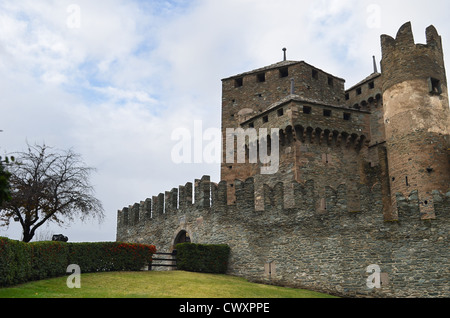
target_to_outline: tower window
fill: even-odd
[[[269,120],[268,121],[268,116],[264,116],[263,119],[263,123],[267,123]]]
[[[350,99],[350,96],[348,92],[346,95],[345,93],[345,99],[348,100]]]
[[[429,78],[428,82],[429,86],[429,90],[431,94],[435,94],[440,95],[442,92],[441,84],[440,80],[433,78]]]
[[[316,79],[316,81],[319,77],[318,71],[314,69],[312,71],[312,78]]]
[[[265,82],[266,80],[266,78],[265,73],[261,73],[257,75],[257,82]]]
[[[252,122],[250,123],[249,124],[249,128],[254,128],[254,123]]]
[[[344,113],[343,115],[343,119],[347,121],[349,121],[351,118],[351,114],[349,113]]]
[[[279,69],[280,78],[284,78],[289,76],[289,72],[287,67]]]
[[[327,117],[331,117],[331,112],[332,114],[331,110],[324,110],[323,113],[324,116]]]
[[[329,86],[333,86],[333,78],[332,77],[328,77],[328,84]]]
[[[303,108],[303,113],[306,114],[311,114],[311,107],[305,106]]]
[[[375,87],[375,86],[374,82],[369,82],[368,87],[369,85],[369,89],[374,89]]]
[[[356,94],[359,95],[363,94],[362,93],[362,89],[361,88],[357,88],[356,90]]]
[[[279,117],[283,116],[284,115],[284,111],[282,108],[278,110],[277,113]]]
[[[236,79],[235,80],[235,86],[236,88],[244,86],[243,85],[243,78],[238,78]]]

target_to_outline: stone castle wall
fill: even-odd
[[[207,244],[228,244],[231,248],[229,274],[245,277],[253,281],[311,289],[343,296],[404,297],[449,297],[450,262],[448,244],[449,235],[450,193],[433,192],[436,218],[432,220],[422,220],[420,216],[418,193],[414,191],[404,196],[399,194],[396,201],[398,206],[398,220],[386,222],[383,216],[383,195],[380,183],[371,188],[361,185],[357,190],[362,210],[349,212],[347,205],[349,196],[354,197],[344,184],[334,188],[317,189],[313,182],[285,184],[280,183],[272,187],[263,184],[263,194],[255,197],[255,187],[259,187],[252,177],[244,181],[235,180],[235,204],[227,204],[227,182],[213,183],[208,176],[136,204],[118,212],[117,241],[123,241],[155,244],[160,252],[171,252],[177,235],[182,231],[189,233],[192,242]],[[369,265],[378,265],[381,270],[381,288],[370,289],[367,285]],[[320,191],[326,192],[325,209],[318,211],[316,207]],[[285,208],[285,201],[293,200],[294,208]],[[290,200],[285,200],[286,193],[291,193]]]

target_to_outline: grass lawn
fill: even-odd
[[[81,289],[69,289],[66,284],[67,276],[28,283],[8,288],[0,288],[0,298],[329,298],[333,296],[304,290],[271,286],[251,283],[242,278],[224,275],[203,274],[180,271],[169,271],[163,272],[150,271],[146,272],[114,272],[87,274],[81,274]]]

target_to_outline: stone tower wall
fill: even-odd
[[[444,193],[449,190],[450,170],[450,113],[441,39],[435,28],[431,26],[426,30],[427,44],[415,44],[410,23],[405,23],[398,32],[396,39],[386,35],[382,36],[382,49],[383,57],[382,61],[384,116],[390,184],[393,209],[392,217],[396,219],[395,198],[397,192],[405,193],[413,189],[418,189],[420,193],[420,204],[423,218],[434,218],[432,190],[439,190]]]

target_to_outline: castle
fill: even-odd
[[[426,44],[415,44],[410,22],[400,28],[395,39],[387,35],[381,35],[382,60],[380,73],[374,59],[374,73],[345,91],[345,80],[302,61],[282,61],[262,68],[223,79],[222,114],[222,129],[223,143],[228,143],[227,128],[241,128],[245,132],[269,131],[268,135],[258,140],[246,138],[243,144],[235,143],[223,153],[220,183],[213,183],[207,176],[120,210],[117,219],[117,241],[123,241],[155,244],[159,251],[171,252],[177,243],[186,241],[209,244],[228,244],[231,248],[229,272],[255,281],[313,289],[344,296],[405,297],[450,297],[450,263],[448,242],[450,206],[450,111],[441,37],[433,26],[426,28]],[[260,141],[267,141],[268,154],[276,148],[279,154],[277,170],[269,174],[260,173],[267,163],[251,159],[252,150],[262,151]],[[242,147],[246,160],[237,160],[236,155]]]

